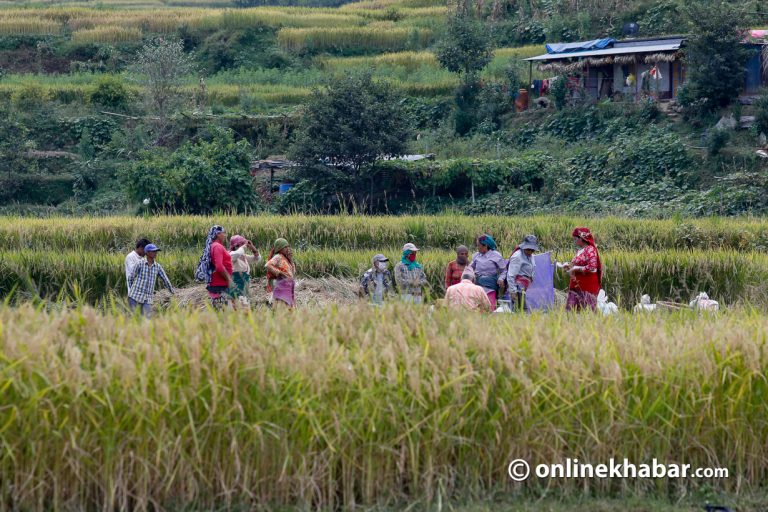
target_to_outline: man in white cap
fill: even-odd
[[[383,254],[378,254],[373,257],[372,263],[372,267],[365,272],[360,280],[360,286],[359,293],[360,297],[367,298],[375,305],[381,305],[390,293],[394,292],[394,287],[391,274],[388,269],[389,261]]]
[[[484,288],[475,284],[475,273],[471,267],[466,267],[462,274],[460,283],[451,286],[447,289],[445,297],[446,302],[449,307],[462,308],[472,311],[492,312],[492,308],[490,300]]]
[[[402,257],[395,267],[395,280],[400,292],[401,300],[406,303],[419,304],[423,303],[423,290],[428,282],[422,267],[416,260],[419,249],[412,243],[406,243],[403,247]]]

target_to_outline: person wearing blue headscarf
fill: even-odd
[[[477,247],[478,251],[473,255],[470,266],[474,271],[476,275],[476,283],[485,289],[493,308],[496,309],[497,294],[505,279],[506,262],[501,254],[497,249],[497,245],[494,239],[488,234],[484,234],[477,239]]]
[[[421,264],[416,261],[419,249],[412,243],[408,243],[403,246],[402,258],[395,267],[395,280],[400,292],[401,300],[406,303],[419,304],[423,303],[423,289],[427,284],[427,278],[424,272]]]

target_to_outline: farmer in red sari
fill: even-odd
[[[563,268],[570,274],[569,292],[566,305],[566,311],[576,311],[588,308],[595,311],[597,303],[597,296],[601,288],[603,268],[593,236],[588,228],[581,227],[575,229],[572,234],[575,245],[579,248],[575,256],[570,263],[566,264]]]

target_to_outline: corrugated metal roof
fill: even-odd
[[[566,54],[545,54],[525,59],[527,61],[537,61],[560,60],[569,58],[590,57],[643,53],[652,53],[674,51],[680,48],[682,40],[678,42],[660,44],[636,46],[630,46],[609,48],[601,50],[594,50],[578,52],[574,52]]]
[[[654,45],[675,44],[682,45],[684,38],[682,37],[664,37],[666,38],[646,39],[634,39],[617,41],[613,44],[612,48],[626,47],[649,46]]]

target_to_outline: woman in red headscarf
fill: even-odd
[[[568,311],[590,308],[595,311],[597,303],[597,297],[602,285],[602,265],[594,239],[589,229],[582,227],[574,230],[572,234],[575,244],[579,249],[572,261],[564,267],[570,276],[569,292],[566,307]]]

